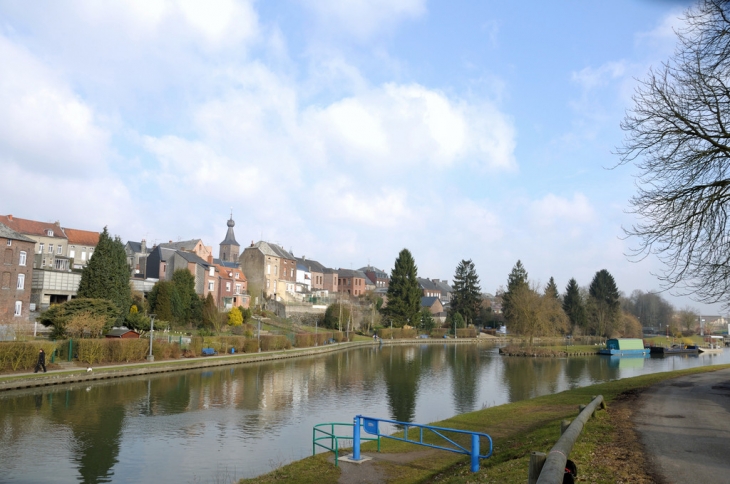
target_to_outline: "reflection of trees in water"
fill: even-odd
[[[502,378],[509,394],[509,401],[512,402],[532,398],[536,396],[557,391],[559,379],[563,364],[559,359],[551,358],[507,357],[503,357],[503,373]]]
[[[479,391],[478,385],[481,368],[480,366],[479,349],[476,345],[465,345],[451,345],[449,351],[450,355],[447,361],[451,363],[452,369],[452,392],[456,413],[465,413],[475,410],[476,402]]]
[[[599,361],[594,364],[588,365],[588,372],[592,381],[605,381],[618,378],[620,375],[618,368],[612,368],[609,363],[610,359],[608,357],[598,356],[594,358]]]
[[[385,381],[392,419],[397,421],[412,422],[415,417],[416,404],[422,361],[405,350],[410,349],[418,351],[418,348],[404,348],[388,347],[382,349],[383,376]]]
[[[580,381],[584,374],[588,372],[588,357],[572,357],[566,359],[564,373],[570,389],[580,387]]]

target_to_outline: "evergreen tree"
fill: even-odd
[[[509,315],[511,311],[512,301],[517,290],[524,288],[529,289],[528,280],[528,275],[520,260],[518,260],[508,277],[508,282],[507,289],[502,296],[502,306],[503,312],[507,317],[509,322]]]
[[[581,295],[579,286],[574,278],[571,278],[566,288],[562,306],[569,320],[571,327],[575,328],[576,327],[585,329],[587,324],[586,311],[585,304]]]
[[[175,312],[176,319],[180,322],[186,323],[190,322],[194,305],[199,298],[195,291],[195,277],[189,270],[185,269],[174,270],[171,282],[173,283],[175,291],[173,303],[173,308]]]
[[[109,300],[119,309],[118,323],[122,323],[129,310],[132,301],[128,267],[124,247],[118,236],[112,239],[105,226],[92,256],[82,271],[81,278],[77,294],[78,298],[92,298]]]
[[[551,276],[548,283],[545,288],[544,292],[545,296],[551,297],[559,301],[560,301],[560,297],[557,286],[555,282],[553,277]]]
[[[596,335],[609,337],[616,327],[620,316],[620,310],[619,293],[613,277],[607,270],[604,269],[597,272],[594,277],[589,288],[589,301],[588,308],[589,320],[593,327]]]
[[[462,315],[467,324],[473,324],[475,319],[479,313],[482,300],[478,277],[475,270],[474,263],[470,260],[462,260],[457,266],[454,278],[451,308],[452,313],[458,313]]]
[[[396,258],[394,269],[392,270],[387,295],[387,306],[381,309],[385,316],[390,319],[395,327],[402,327],[407,324],[413,325],[417,324],[421,297],[422,293],[417,278],[417,267],[409,249],[403,249]]]
[[[155,314],[158,321],[163,321],[170,322],[174,320],[173,305],[173,295],[175,289],[172,283],[168,281],[158,281],[152,289],[149,295],[149,303],[152,313]]]
[[[430,333],[434,329],[435,325],[435,321],[429,308],[423,307],[420,313],[420,322],[419,326],[421,330]]]
[[[217,307],[214,299],[211,293],[209,293],[204,300],[203,307],[203,323],[205,327],[212,327],[214,331],[219,332],[222,321]]]

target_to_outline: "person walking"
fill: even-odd
[[[46,372],[45,359],[45,354],[43,349],[41,348],[39,352],[38,361],[35,367],[35,369],[34,373],[38,372],[40,368],[42,368],[44,373]]]

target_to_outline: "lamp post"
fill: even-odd
[[[318,321],[315,317],[315,346],[318,346]]]
[[[258,352],[262,351],[261,350],[260,345],[260,338],[261,322],[261,318],[260,316],[256,318],[258,323],[257,337],[258,347]]]
[[[153,345],[154,333],[153,325],[156,314],[150,314],[150,335],[149,354],[147,357],[148,361],[152,362],[154,361],[154,357],[152,349]]]

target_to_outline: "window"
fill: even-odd
[[[266,281],[266,288],[269,289],[270,287],[270,281],[268,278]]]
[[[278,266],[274,266],[274,275],[277,276],[278,276]]]
[[[43,253],[44,247],[44,243],[39,243],[39,248],[38,253]]]
[[[69,257],[71,258],[75,258],[75,248],[74,246],[70,246],[69,253]]]
[[[81,260],[84,261],[86,260],[86,254],[85,249],[86,248],[82,249],[81,256]]]
[[[48,229],[47,231],[46,229],[46,232],[47,236],[52,237],[53,237],[54,233],[53,230]]]
[[[209,270],[209,276],[213,277],[215,274],[215,269],[214,267],[210,267]]]
[[[54,244],[49,244],[48,251],[48,253],[53,254],[53,252]]]
[[[236,284],[235,288],[236,288],[235,294],[241,294],[241,290],[242,286],[241,284]]]
[[[9,239],[7,239],[6,245],[9,246],[11,246],[12,245],[12,241]]]
[[[294,271],[292,268],[290,271],[290,277],[292,277],[293,279],[294,275]]]
[[[43,258],[42,260],[41,267],[45,267],[46,265],[46,258]]]
[[[17,282],[16,289],[19,290],[23,290],[24,288],[24,286],[25,274],[18,274],[17,278]]]
[[[62,249],[63,249],[62,245],[58,245],[57,248],[57,254],[60,255],[62,254]]]
[[[235,279],[238,279],[239,277],[239,273],[235,273]]]
[[[55,269],[60,270],[67,270],[68,268],[68,260],[64,259],[56,259],[55,262]]]
[[[18,265],[21,266],[25,266],[26,264],[27,254],[25,251],[21,251],[19,255],[19,261]]]
[[[267,264],[267,274],[271,274],[271,265],[269,264]]]
[[[226,282],[226,291],[229,292],[231,291],[231,284],[230,282]]]
[[[22,315],[22,301],[16,301],[15,304],[15,311],[14,316],[18,317]]]
[[[209,291],[213,291],[214,289],[215,282],[213,281],[208,281],[208,289]]]

